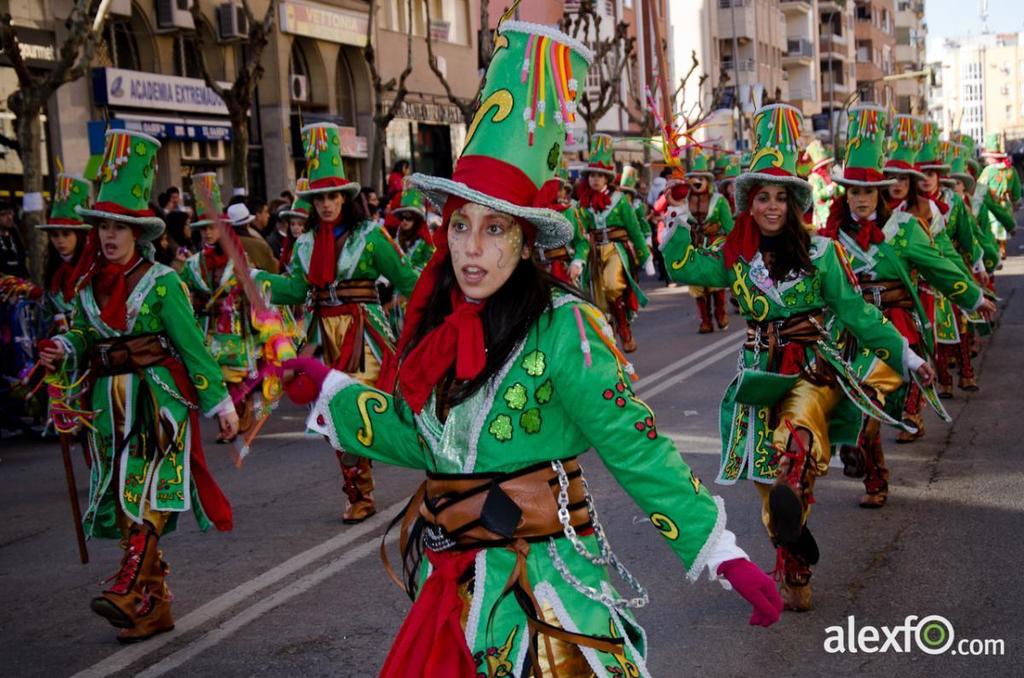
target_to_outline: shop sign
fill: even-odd
[[[461,112],[456,106],[450,104],[446,105],[433,103],[403,101],[399,106],[396,112],[396,117],[422,122],[450,124],[460,124],[465,122]]]
[[[365,47],[367,39],[368,14],[319,4],[302,0],[281,0],[279,11],[280,31],[292,34],[330,42]]]
[[[57,57],[55,32],[17,27],[16,32],[18,38],[20,55],[25,64],[32,68],[52,68]],[[0,64],[10,65],[10,61],[4,54],[0,53]]]
[[[222,99],[200,79],[189,78],[113,68],[95,68],[92,72],[94,103],[104,106],[155,109],[166,111],[227,115],[228,111]],[[220,83],[227,88],[232,83]]]
[[[185,121],[173,122],[112,119],[108,121],[89,121],[88,128],[91,153],[103,153],[104,143],[104,136],[107,129],[120,129],[144,133],[161,140],[227,141],[231,140],[231,127],[227,125],[199,124],[190,123]]]

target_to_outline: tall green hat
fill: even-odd
[[[310,181],[308,189],[299,193],[299,197],[308,198],[316,194],[338,191],[352,197],[360,192],[360,184],[346,179],[342,160],[341,147],[340,128],[332,123],[321,122],[307,125],[300,129],[306,163],[306,175]]]
[[[573,142],[569,124],[576,122],[576,101],[581,84],[585,82],[593,53],[579,41],[553,28],[525,22],[503,20],[498,26],[494,50],[480,97],[481,104],[469,128],[464,149],[451,179],[415,174],[410,177],[411,184],[423,190],[434,205],[443,206],[448,196],[455,196],[531,222],[537,227],[536,242],[538,247],[554,248],[565,244],[571,238],[572,228],[564,216],[555,209],[560,182],[555,176],[566,141]]]
[[[393,214],[400,218],[406,214],[415,216],[422,220],[426,219],[425,197],[422,191],[411,187],[407,187],[402,191],[399,206],[393,209]]]
[[[61,173],[57,177],[53,203],[51,206],[49,218],[45,223],[37,224],[36,228],[42,230],[89,230],[91,225],[84,223],[76,210],[79,206],[83,207],[87,205],[91,190],[91,183],[82,177]]]
[[[848,186],[880,187],[889,186],[896,183],[896,179],[887,179],[883,172],[884,166],[885,131],[887,116],[885,109],[879,106],[864,104],[851,107],[848,111],[848,118],[845,156],[842,171],[833,170],[833,179],[840,184]]]
[[[963,182],[967,191],[973,190],[975,183],[975,179],[968,169],[968,147],[959,143],[952,141],[945,143],[946,150],[945,161],[950,167],[950,182],[957,179]],[[957,137],[960,135],[953,135]]]
[[[741,169],[745,171],[750,169],[752,161],[752,154],[749,150],[742,153],[740,159]]]
[[[962,133],[956,133],[955,138],[960,145],[964,146],[964,154],[967,166],[974,177],[982,170],[977,160],[978,154],[976,142],[972,136]]]
[[[637,186],[639,179],[639,172],[637,168],[630,164],[624,165],[618,183],[618,187],[620,191],[625,191],[635,195],[637,190]]]
[[[922,126],[922,145],[915,163],[915,168],[923,172],[924,170],[949,171],[949,166],[944,161],[939,125],[933,121],[927,119]]]
[[[713,164],[711,156],[698,146],[693,152],[689,170],[686,173],[686,177],[702,177],[713,181],[714,175],[712,168]]]
[[[812,172],[820,167],[828,164],[834,162],[834,159],[827,148],[820,139],[814,139],[808,145],[806,150],[809,160],[812,164],[811,169]]]
[[[81,205],[76,205],[75,210],[79,215],[96,220],[109,220],[118,221],[140,227],[139,241],[153,241],[163,233],[165,226],[164,221],[154,214],[149,204],[157,168],[156,152],[162,146],[157,139],[139,132],[123,130],[107,130],[105,137],[105,151],[99,168],[101,183],[96,203],[89,209]]]
[[[793,192],[798,203],[805,212],[810,206],[812,201],[810,184],[796,174],[796,161],[799,150],[798,144],[802,122],[802,116],[799,110],[787,104],[766,105],[755,113],[753,120],[756,141],[749,171],[742,174],[736,179],[736,203],[739,211],[748,209],[748,193],[753,187],[766,184],[782,186]]]
[[[896,114],[893,120],[891,134],[888,142],[887,155],[884,172],[888,174],[911,175],[920,178],[924,178],[923,174],[916,169],[915,165],[922,143],[922,135],[924,122],[921,118],[904,114]]]
[[[1000,158],[1006,158],[1002,133],[994,132],[989,132],[985,134],[983,146],[982,156]]]
[[[610,135],[601,133],[592,135],[589,146],[588,163],[584,173],[600,173],[615,178],[614,149],[614,141]]]
[[[192,181],[195,193],[201,195],[209,195],[212,199],[208,204],[223,206],[218,178],[216,172],[205,172],[192,175]],[[192,223],[192,228],[200,228],[210,225],[218,215],[212,215],[207,212],[208,202],[197,199],[195,207],[195,219]]]
[[[568,166],[563,162],[556,170],[555,177],[565,186],[571,189],[572,185]]]
[[[297,179],[295,188],[297,197],[293,202],[289,209],[279,212],[279,216],[286,219],[307,219],[312,210],[312,206],[306,198],[302,197],[302,193],[309,190],[309,180],[305,177],[301,177]]]
[[[724,182],[731,181],[738,177],[741,171],[740,162],[740,156],[735,153],[727,153],[722,154],[717,157],[715,166],[716,172],[720,172],[720,182]]]

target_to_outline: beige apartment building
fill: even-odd
[[[856,0],[854,11],[855,19],[856,79],[861,101],[871,103],[885,103],[885,84],[882,79],[894,73],[894,54],[896,42],[895,31],[895,13],[893,0]]]
[[[900,113],[920,115],[926,113],[929,81],[925,55],[927,28],[924,18],[924,0],[896,0],[895,26],[894,75],[925,71],[920,77],[896,80],[892,81],[895,109]]]
[[[823,136],[832,131],[832,122],[840,117],[844,106],[855,92],[857,79],[854,28],[854,5],[852,0],[818,0],[818,29],[819,61],[821,76],[822,115],[815,118],[813,128]]]

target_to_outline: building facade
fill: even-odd
[[[822,113],[822,104],[820,83],[821,69],[818,24],[817,0],[782,0],[780,4],[785,18],[786,30],[786,48],[782,57],[782,62],[786,87],[785,100],[797,107],[803,114],[809,125],[815,116]]]
[[[854,3],[848,0],[818,0],[818,14],[819,62],[821,75],[822,113],[813,119],[814,131],[823,137],[830,138],[836,124],[841,121],[842,111],[857,89],[857,79],[854,28]]]
[[[895,12],[893,0],[856,0],[854,9],[855,19],[856,79],[861,101],[868,103],[885,104],[885,84],[882,79],[893,74],[896,41],[895,30]]]
[[[919,115],[924,114],[927,110],[929,78],[925,55],[927,28],[924,18],[924,0],[896,0],[895,27],[894,74],[899,75],[924,71],[920,77],[893,80],[895,110],[900,113]]]

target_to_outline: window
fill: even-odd
[[[896,42],[900,45],[909,45],[912,43],[911,30],[907,27],[896,27]]]
[[[138,49],[129,20],[125,18],[107,19],[103,32],[103,43],[106,48],[106,60],[98,54],[98,61],[109,63],[111,67],[132,70],[141,70],[141,66]]]
[[[289,63],[289,75],[300,75],[309,78],[309,67],[304,53],[298,41],[299,40],[295,40],[292,45],[290,62]]]
[[[351,66],[344,48],[339,51],[337,70],[337,88],[338,112],[347,126],[356,126],[355,82]]]
[[[179,34],[174,38],[173,49],[173,62],[175,74],[182,77],[195,78],[201,79],[203,77],[198,55],[199,47],[194,35]]]

